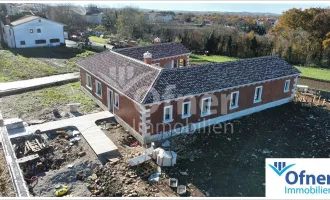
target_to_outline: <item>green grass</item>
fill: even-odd
[[[90,42],[94,42],[98,43],[107,44],[107,42],[110,40],[108,39],[101,38],[94,36],[90,36],[89,38]]]
[[[238,59],[238,58],[224,56],[210,55],[212,56],[200,55],[196,55],[192,54],[189,59],[191,64],[204,64],[212,62],[223,62],[234,61]]]
[[[86,50],[81,50],[73,48],[58,48],[38,48],[24,49],[4,50],[0,50],[0,82],[5,82],[29,79],[48,76],[67,73],[80,71],[76,66],[76,63],[79,58],[84,58],[96,53]]]
[[[323,80],[330,81],[330,70],[328,69],[313,68],[305,67],[295,66],[296,68],[302,72],[303,73],[299,76],[304,77],[318,79]]]
[[[33,96],[36,98],[40,98],[41,100],[40,102],[42,106],[47,107],[53,107],[57,105],[55,104],[72,103],[81,103],[80,109],[84,112],[89,112],[96,108],[95,107],[96,104],[82,92],[81,93],[80,87],[80,83],[78,82],[73,82],[75,83],[71,83],[59,86],[56,86],[44,89],[37,91],[34,92]]]
[[[302,72],[301,77],[313,78],[316,79],[330,81],[330,71],[329,69],[313,68],[309,67],[305,67],[295,66],[296,68]],[[220,56],[214,55],[210,56],[200,55],[196,55],[192,54],[190,57],[190,63],[193,64],[204,64],[212,62],[223,62],[234,61],[238,59],[238,58],[229,57],[225,56]]]
[[[4,116],[11,117],[18,116],[23,118],[24,120],[29,119],[34,119],[43,118],[51,113],[54,108],[58,108],[61,112],[69,109],[67,104],[72,103],[81,103],[78,108],[78,111],[85,114],[95,112],[93,111],[99,110],[98,106],[87,96],[80,90],[80,82],[74,82],[66,84],[54,86],[46,88],[14,95],[3,97],[0,106],[0,108],[3,112]]]

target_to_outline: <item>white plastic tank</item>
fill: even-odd
[[[160,166],[174,166],[176,164],[177,154],[175,152],[171,151],[163,151],[165,150],[158,152],[157,160],[157,164]]]
[[[157,156],[159,153],[165,151],[161,148],[155,148],[157,149],[153,150],[152,155],[152,157],[155,161],[157,158]]]

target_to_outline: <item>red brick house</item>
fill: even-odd
[[[292,101],[295,93],[299,71],[280,58],[269,56],[228,62],[189,66],[189,50],[179,43],[162,43],[144,47],[137,47],[99,53],[78,62],[81,75],[81,89],[103,108],[113,113],[119,123],[131,132],[141,143],[145,143],[172,136],[189,132],[201,128],[243,116]]]

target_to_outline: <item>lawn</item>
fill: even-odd
[[[79,71],[75,64],[77,60],[94,54],[94,52],[72,48],[59,48],[38,48],[20,49],[0,50],[0,82],[5,82],[21,80],[30,79],[34,78],[54,75],[67,73]]]
[[[223,56],[212,55],[210,56],[202,55],[198,55],[192,54],[190,57],[190,63],[193,64],[204,64],[212,62],[223,62],[234,61],[238,59],[238,58]]]
[[[325,69],[313,68],[305,67],[295,66],[296,68],[302,72],[301,77],[304,77],[318,79],[323,80],[330,81],[330,71],[329,69]]]
[[[328,69],[313,68],[296,66],[295,67],[302,72],[301,77],[312,78],[322,80],[330,81],[330,70]],[[196,55],[192,54],[190,57],[190,63],[194,65],[200,64],[204,64],[212,62],[223,62],[234,61],[238,59],[238,58],[223,56],[214,55],[210,56],[202,55]]]
[[[107,44],[107,43],[109,40],[110,39],[105,39],[95,36],[90,36],[89,38],[90,42],[94,42],[98,43]]]
[[[66,104],[73,103],[81,103],[77,110],[82,114],[87,114],[102,110],[96,104],[80,90],[80,82],[74,82],[61,85],[54,86],[38,90],[26,92],[21,94],[12,95],[1,98],[0,110],[5,118],[19,117],[26,121],[37,119],[43,119],[49,121],[58,120],[58,118],[55,118],[52,111],[56,108],[61,113],[69,111],[69,106]]]

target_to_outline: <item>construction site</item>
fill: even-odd
[[[233,125],[235,132],[228,134],[214,134],[211,129],[198,130],[194,133],[179,136],[167,139],[160,139],[153,143],[143,146],[124,128],[116,122],[115,117],[107,111],[83,115],[71,115],[60,120],[50,121],[30,120],[34,116],[29,116],[30,124],[19,118],[1,119],[1,147],[3,164],[1,170],[1,180],[12,180],[4,182],[2,196],[34,197],[53,197],[57,196],[84,197],[160,197],[193,196],[197,197],[210,196],[265,196],[265,190],[265,158],[277,157],[318,158],[329,157],[330,129],[329,119],[330,115],[330,101],[326,95],[301,87],[296,94],[293,102],[230,121]]]

